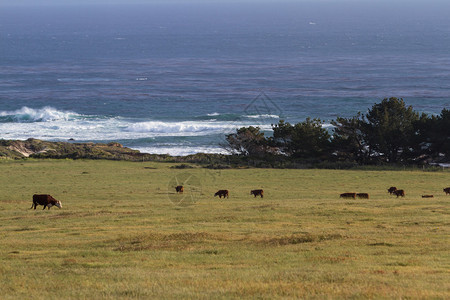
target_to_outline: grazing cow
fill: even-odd
[[[261,196],[259,197],[263,198],[263,189],[259,189],[255,190],[252,190],[250,193],[250,195],[254,195],[255,199],[256,197],[257,196]]]
[[[39,195],[35,194],[34,196],[33,194],[33,203],[30,209],[34,207],[35,210],[37,206],[38,205],[42,205],[45,207],[43,208],[44,210],[47,206],[49,210],[52,206],[58,206],[56,207],[62,208],[62,205],[60,201],[58,200],[57,200],[50,195],[44,194]]]
[[[356,199],[356,193],[342,193],[341,195],[340,193],[340,198],[352,198]]]
[[[422,198],[432,198],[435,196],[431,195],[422,195]]]
[[[229,194],[228,190],[220,190],[216,192],[214,196],[215,198],[215,196],[219,196],[220,199],[223,195],[224,199],[225,197],[229,198]]]
[[[358,198],[369,199],[369,194],[367,193],[357,193],[356,195]]]
[[[450,187],[446,187],[448,188],[444,188],[443,191],[447,194],[445,195],[450,194]]]
[[[394,194],[398,197],[396,198],[400,197],[398,196],[405,197],[405,193],[404,190],[398,190],[394,191]]]
[[[183,186],[179,185],[181,186],[176,186],[176,188],[175,188],[177,193],[183,193],[184,189]]]
[[[394,192],[398,189],[395,187],[391,187],[388,189],[388,193],[392,195],[393,193],[394,195]]]

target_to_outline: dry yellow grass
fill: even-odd
[[[5,161],[0,163],[0,291],[2,299],[87,298],[294,298],[449,298],[449,199],[441,189],[450,185],[450,172],[392,171],[284,170],[249,169],[232,170],[174,169],[168,164],[120,162],[108,161],[31,160],[27,161]],[[63,209],[29,210],[33,193],[49,193],[63,202]],[[339,199],[341,192],[368,192],[371,199]],[[406,189],[406,198],[390,197],[385,189],[392,185]],[[176,195],[173,183],[187,181],[184,195]],[[230,199],[213,197],[217,189],[230,189]],[[264,199],[251,197],[250,189],[264,188]],[[434,194],[434,198],[421,198],[421,194]]]

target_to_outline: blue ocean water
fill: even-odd
[[[387,97],[401,97],[417,111],[433,114],[450,107],[450,5],[443,2],[413,3],[408,5],[383,3],[325,2],[316,3],[304,2],[299,3],[183,4],[50,6],[0,6],[0,139],[36,138],[61,141],[67,140],[103,142],[116,141],[144,152],[182,155],[199,152],[224,152],[220,145],[224,135],[241,126],[258,125],[270,135],[271,125],[281,119],[294,123],[313,116],[322,119],[327,127],[337,116],[350,117],[360,111],[364,113],[374,104]]]

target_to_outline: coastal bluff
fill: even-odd
[[[26,140],[4,140],[0,139],[0,159],[18,159],[35,158],[44,159],[48,158],[55,159],[100,159],[115,160],[138,161],[151,161],[193,163],[212,163],[225,160],[225,156],[221,154],[205,154],[201,153],[185,156],[173,156],[166,154],[156,154],[142,153],[138,150],[135,150],[124,146],[117,142],[103,143],[94,143],[92,142],[80,143],[72,141],[66,142],[56,142],[46,141],[30,138]]]
[[[123,146],[119,143],[115,142],[111,142],[106,144],[102,143],[95,143],[89,142],[85,143],[69,142],[52,142],[30,138],[26,140],[0,140],[0,159],[44,158],[49,158],[62,159],[66,158],[75,159],[99,159],[122,160],[138,161],[143,160],[164,160],[168,158],[168,155],[159,155],[143,153]]]

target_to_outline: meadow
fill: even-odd
[[[450,299],[449,196],[441,190],[450,185],[450,171],[425,172],[418,170],[383,171],[349,170],[234,169],[212,170],[197,167],[178,169],[177,164],[95,160],[0,160],[0,299],[81,299],[124,298],[204,299],[249,298],[269,299],[278,298],[353,298]],[[40,205],[36,210],[30,209],[34,193],[48,193],[62,202],[62,210],[56,207],[43,211]],[[341,199],[339,194],[345,192],[368,192],[371,199]],[[406,198],[390,196],[386,189],[392,185],[406,190]],[[218,189],[229,189],[230,197],[222,200],[213,196]],[[253,198],[250,189],[264,188],[264,198]],[[184,194],[175,194],[176,183],[186,185]],[[433,194],[434,198],[421,198],[421,194]]]

